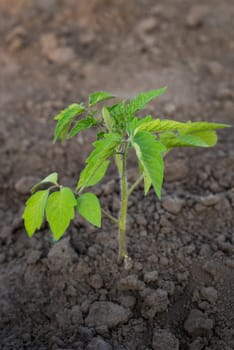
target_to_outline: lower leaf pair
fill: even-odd
[[[101,227],[101,210],[99,200],[94,194],[89,192],[82,194],[76,198],[71,189],[67,187],[60,187],[59,191],[50,193],[50,189],[45,190],[41,190],[35,193],[28,199],[23,215],[26,230],[30,238],[38,228],[39,230],[46,215],[47,222],[48,222],[54,238],[56,240],[60,239],[69,226],[71,220],[74,219],[76,206],[78,213],[88,221],[97,227]]]

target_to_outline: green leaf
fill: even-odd
[[[89,193],[85,193],[78,197],[77,202],[77,210],[79,214],[92,224],[98,227],[101,227],[101,209],[99,201],[97,197],[93,193],[87,192]]]
[[[78,103],[73,103],[63,110],[58,114],[54,117],[54,120],[60,120],[64,118],[67,114],[71,114],[82,113],[85,109],[83,103],[77,104]]]
[[[147,124],[152,121],[152,117],[153,116],[149,115],[142,118],[136,117],[132,118],[128,123],[126,127],[128,135],[134,134],[137,132],[134,130],[138,130],[138,127],[139,129],[141,125],[143,125]]]
[[[76,205],[76,200],[74,195],[70,188],[66,187],[61,187],[60,191],[52,193],[49,197],[46,207],[46,217],[52,231],[54,239],[58,240],[64,234],[70,223],[70,222],[74,217],[74,208]]]
[[[135,149],[138,158],[144,168],[146,175],[150,180],[158,197],[160,198],[163,179],[164,169],[164,164],[162,154],[166,149],[161,143],[157,141],[153,135],[145,131],[141,131],[136,134],[132,139],[132,144]]]
[[[144,177],[144,194],[147,195],[149,191],[152,184],[152,182],[147,172],[145,170],[143,175]]]
[[[163,94],[167,89],[167,87],[164,87],[156,90],[152,90],[147,92],[141,93],[138,95],[133,99],[132,99],[127,107],[128,114],[133,114],[138,111],[144,109],[147,103],[148,103],[157,97]]]
[[[25,209],[22,217],[23,217],[26,230],[27,233],[30,238],[33,234],[34,234],[36,230],[40,228],[43,222],[45,208],[49,192],[48,190],[42,190],[44,191],[39,191],[34,194],[27,200]]]
[[[149,191],[152,184],[152,183],[150,178],[144,170],[144,166],[142,165],[140,161],[139,162],[139,170],[140,174],[143,174],[144,184],[144,194],[147,195]]]
[[[111,161],[107,160],[103,162],[96,171],[90,179],[86,184],[86,187],[94,186],[95,185],[102,180],[103,176],[104,177],[110,162]]]
[[[180,132],[180,134],[188,134],[201,131],[205,131],[221,129],[229,127],[231,127],[230,125],[226,124],[217,123],[201,122],[194,122],[188,121],[190,122],[184,123],[185,127],[180,130],[178,129]]]
[[[114,123],[115,125],[114,120],[111,116],[107,108],[104,106],[102,109],[102,116],[106,127],[109,132],[112,132],[113,131]]]
[[[120,124],[118,123],[124,120],[126,112],[126,108],[125,101],[122,101],[109,107],[107,107],[108,110],[112,118],[113,117],[115,121],[116,126],[117,125]]]
[[[216,131],[212,130],[208,130],[210,131],[202,131],[194,133],[195,136],[200,138],[209,146],[207,147],[212,147],[216,145],[218,139]]]
[[[77,186],[77,190],[81,188],[87,187],[87,183],[88,185],[92,179],[94,175],[98,170],[102,163],[114,154],[115,152],[116,147],[120,144],[121,140],[122,139],[120,135],[116,133],[112,133],[114,134],[105,134],[103,139],[98,140],[93,143],[94,149],[89,156],[86,161],[87,165],[86,166],[83,170],[80,175],[80,178]]]
[[[186,145],[187,143],[187,146],[204,147],[209,147],[207,143],[201,138],[200,137],[195,135],[196,134],[183,134],[185,135],[178,136],[178,140],[185,144]]]
[[[55,129],[53,142],[55,143],[59,137],[63,141],[65,138],[70,126],[73,119],[85,111],[85,108],[83,104],[76,104],[74,103],[69,106],[53,118],[58,121],[58,122]]]
[[[156,119],[148,122],[146,119],[146,122],[136,126],[134,134],[140,131],[160,132],[165,131],[172,131],[176,130],[180,132],[180,134],[190,134],[194,132],[201,131],[205,131],[219,129],[224,128],[229,126],[226,124],[213,123],[203,122],[180,122],[172,120],[166,119]]]
[[[189,134],[177,135],[172,132],[165,132],[160,134],[160,141],[168,148],[166,149],[171,149],[177,147],[211,147],[215,145],[217,141],[217,136],[215,131],[214,130],[210,130],[208,131],[194,132],[193,134]]]
[[[105,132],[103,131],[99,131],[98,133],[97,131],[96,138],[98,140],[103,139],[105,134]]]
[[[35,193],[36,192],[44,186],[44,185],[47,186],[57,185],[58,178],[58,174],[55,172],[53,173],[52,173],[46,177],[38,183],[32,187],[31,192],[31,193]]]
[[[66,139],[67,135],[72,123],[72,121],[70,121],[67,125],[66,124],[60,133],[58,138],[59,138],[62,143],[65,139]]]
[[[50,174],[42,180],[41,179],[40,183],[47,182],[51,182],[55,184],[57,184],[58,178],[58,173],[56,172],[54,172]]]
[[[68,136],[69,139],[73,137],[81,131],[85,130],[89,128],[98,124],[96,120],[91,116],[89,116],[87,117],[76,122],[76,123],[69,133]]]
[[[99,91],[97,92],[92,93],[89,97],[89,107],[91,107],[98,103],[103,101],[106,100],[111,99],[116,97],[111,94],[107,92],[101,91]]]
[[[180,130],[184,128],[185,130],[186,128],[186,123],[174,121],[175,120],[160,119],[156,119],[151,121],[147,121],[144,123],[142,123],[138,126],[136,128],[134,132],[135,134],[139,131],[159,132],[166,131]]]

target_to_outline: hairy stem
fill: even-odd
[[[120,152],[117,152],[115,156],[115,161],[118,171],[120,175],[121,178],[122,168],[122,164],[120,154]]]
[[[127,154],[128,143],[125,143],[123,147],[123,154],[118,156],[120,157],[117,162],[118,169],[119,169],[120,177],[121,199],[121,203],[119,217],[118,223],[119,229],[119,259],[123,259],[127,258],[126,237],[126,223],[127,215],[128,197],[128,193],[127,176],[126,172]],[[118,166],[119,164],[119,160],[121,160],[121,166]]]

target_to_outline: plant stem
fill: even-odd
[[[120,156],[120,152],[117,152],[115,156],[115,162],[120,176],[121,178],[122,169],[122,165]]]
[[[126,172],[127,154],[128,143],[125,143],[123,147],[123,154],[118,156],[120,161],[121,159],[121,166],[118,166],[119,164],[118,160],[117,162],[117,167],[118,167],[120,175],[121,198],[121,203],[119,217],[118,223],[119,229],[119,259],[121,260],[127,258],[126,237],[126,221],[127,217],[128,195],[127,176]]]
[[[119,223],[118,219],[113,216],[103,209],[102,208],[102,213],[108,218],[116,224],[118,225]]]
[[[130,195],[140,183],[143,179],[144,178],[144,174],[141,174],[139,177],[133,184],[130,188],[128,192],[128,196],[130,196]]]

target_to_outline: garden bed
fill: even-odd
[[[79,101],[91,91],[104,89],[127,99],[137,92],[168,85],[169,90],[165,97],[160,98],[149,112],[153,114],[183,120],[206,120],[233,124],[234,97],[233,92],[233,68],[231,60],[233,41],[231,34],[234,7],[230,1],[207,1],[205,7],[188,6],[187,1],[178,1],[176,7],[173,1],[167,0],[163,6],[141,1],[118,2],[92,1],[88,6],[81,0],[78,6],[72,1],[40,1],[9,7],[8,2],[0,2],[0,36],[5,39],[0,51],[1,74],[0,85],[0,187],[0,350],[18,349],[46,350],[107,349],[230,350],[234,348],[234,273],[234,216],[234,147],[233,130],[220,131],[220,142],[213,150],[177,150],[166,159],[166,176],[161,203],[152,191],[145,198],[141,187],[132,194],[129,205],[127,241],[130,259],[127,269],[117,263],[118,248],[116,227],[104,218],[102,229],[96,229],[77,218],[63,238],[54,245],[47,225],[31,239],[26,236],[21,217],[25,200],[32,184],[52,171],[58,171],[64,184],[75,186],[77,175],[82,168],[94,135],[90,132],[63,145],[52,145],[53,122],[52,117],[69,103]],[[104,208],[116,215],[119,209],[118,196],[118,180],[112,167],[106,181],[97,186],[96,191]],[[137,169],[131,154],[130,182],[134,180]]]

